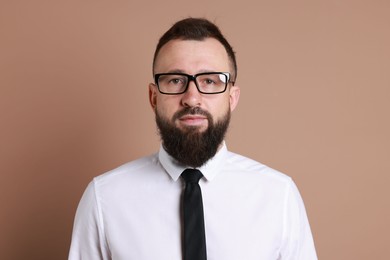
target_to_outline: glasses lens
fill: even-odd
[[[170,74],[168,75],[161,75],[158,79],[158,85],[161,92],[171,94],[182,93],[185,91],[187,84],[188,80],[187,76],[183,75]]]
[[[226,74],[222,73],[210,73],[208,74],[201,74],[197,76],[196,80],[200,91],[206,93],[217,93],[224,92],[226,88],[228,80],[228,76]]]

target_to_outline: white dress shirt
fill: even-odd
[[[200,180],[204,207],[205,227],[208,260],[313,260],[317,259],[311,232],[302,199],[291,178],[260,163],[228,151],[225,144],[210,161],[199,169],[205,177]],[[161,147],[159,153],[136,160],[95,178],[88,186],[77,209],[69,256],[69,260],[182,260],[181,240],[180,201],[183,185],[180,176],[185,167],[176,163]]]

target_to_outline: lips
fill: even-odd
[[[173,121],[175,121],[180,125],[183,127],[207,127],[207,126],[211,120],[211,114],[204,110],[199,107],[186,107],[181,110],[175,113],[173,117]]]
[[[198,125],[203,124],[206,119],[207,121],[207,117],[202,115],[185,115],[179,118],[180,122],[181,122],[187,125],[191,125],[195,126]]]
[[[179,119],[182,120],[196,120],[207,119],[207,117],[202,115],[187,115],[183,116]]]

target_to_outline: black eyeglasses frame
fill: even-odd
[[[230,73],[228,72],[205,72],[192,75],[191,75],[184,73],[179,73],[174,72],[170,73],[158,73],[154,75],[154,78],[155,84],[161,94],[170,95],[179,95],[185,93],[187,90],[191,81],[193,81],[199,93],[210,95],[215,94],[220,94],[225,92],[229,83],[233,83],[231,84],[234,85],[235,81],[230,81]],[[213,75],[216,74],[221,74],[225,76],[226,76],[227,80],[226,79],[225,87],[222,91],[209,93],[210,92],[204,92],[200,90],[198,85],[196,79],[198,76],[207,75]],[[161,76],[165,76],[167,75],[177,75],[186,76],[188,79],[187,84],[183,91],[178,93],[170,93],[161,91],[158,81]]]

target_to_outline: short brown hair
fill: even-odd
[[[227,53],[229,58],[232,65],[234,75],[233,75],[232,80],[235,81],[237,74],[237,66],[235,54],[232,47],[226,39],[222,34],[219,28],[213,23],[203,18],[186,18],[175,23],[168,31],[163,34],[158,43],[154,54],[153,63],[153,69],[155,64],[157,56],[160,50],[164,45],[170,41],[175,39],[192,40],[198,40],[200,41],[206,38],[214,38],[220,42],[224,47]]]

